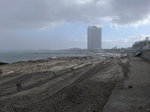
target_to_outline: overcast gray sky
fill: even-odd
[[[86,29],[88,25],[102,25],[104,30],[109,30],[103,34],[103,40],[106,48],[115,46],[111,42],[111,46],[108,40],[122,40],[131,37],[141,35],[149,35],[150,27],[149,22],[150,24],[150,0],[0,0],[0,50],[9,49],[37,49],[41,48],[54,49],[69,48],[73,47],[86,48],[86,38],[83,37],[83,35],[86,35]],[[122,44],[124,46],[118,45],[120,47],[127,47],[131,45]],[[141,25],[144,30],[140,29]],[[117,36],[116,32],[119,32]],[[113,32],[109,31],[112,30]]]

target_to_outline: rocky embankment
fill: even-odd
[[[0,66],[0,112],[101,112],[117,82],[119,82],[127,77],[128,71],[128,59],[125,58],[121,59],[105,59],[91,58],[87,57],[83,58],[62,58],[42,60],[35,61],[21,62]]]

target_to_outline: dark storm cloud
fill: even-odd
[[[112,23],[117,25],[136,24],[144,23],[149,21],[150,11],[150,0],[0,0],[0,28],[3,29],[20,29],[33,28],[37,29],[44,28],[57,25],[64,23],[80,22],[91,23],[100,23],[100,20],[106,19],[110,21]]]

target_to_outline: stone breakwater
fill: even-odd
[[[112,91],[117,83],[127,78],[129,70],[128,71],[129,64],[127,58],[108,59],[108,58],[104,59],[85,57],[78,57],[74,58],[62,58],[42,60],[35,61],[21,62],[14,63],[0,66],[0,112],[101,112],[108,99],[112,92]]]

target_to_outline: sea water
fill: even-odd
[[[44,59],[52,57],[71,57],[82,56],[80,57],[85,56],[87,55],[85,54],[76,54],[72,53],[74,54],[69,53],[71,54],[67,53],[68,54],[63,53],[59,54],[61,53],[58,54],[54,53],[0,53],[0,62],[10,63],[14,62],[23,61],[33,60]]]

